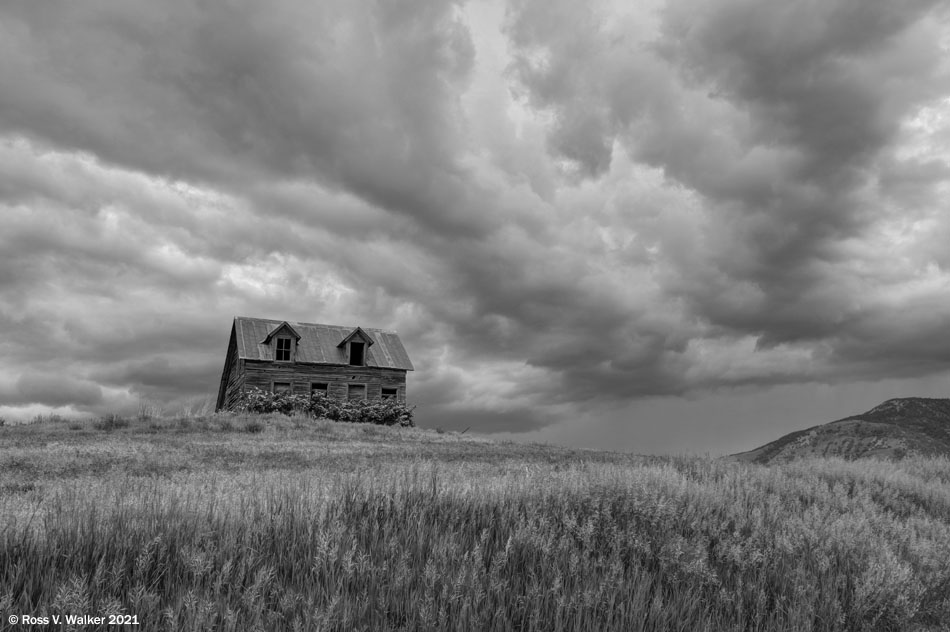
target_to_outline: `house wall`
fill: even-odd
[[[347,384],[366,384],[366,399],[373,401],[381,399],[381,388],[397,388],[397,401],[406,402],[406,370],[359,366],[341,366],[302,363],[279,363],[266,361],[244,360],[244,376],[243,388],[248,389],[256,387],[269,392],[275,382],[291,382],[293,393],[309,395],[312,382],[326,382],[328,386],[328,396],[335,399],[347,399]]]
[[[226,408],[231,409],[235,407],[240,401],[244,392],[245,386],[244,360],[237,360],[235,369],[233,372],[233,377],[228,386],[225,404]]]
[[[233,329],[229,344],[216,406],[216,410],[231,409],[236,405],[243,391],[244,380],[243,361],[238,359],[235,335]]]

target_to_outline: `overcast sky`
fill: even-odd
[[[136,410],[143,400],[173,412],[215,396],[232,319],[236,315],[396,329],[416,366],[408,386],[420,425],[632,452],[731,452],[752,448],[787,432],[867,410],[890,396],[950,396],[950,19],[947,0],[652,0],[648,2],[545,0],[252,1],[5,0],[0,7],[0,415],[13,420],[46,412],[95,414]]]

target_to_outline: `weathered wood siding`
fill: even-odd
[[[243,361],[238,359],[236,340],[233,328],[226,356],[225,366],[223,372],[216,406],[216,410],[231,409],[237,404],[243,389],[244,382]]]
[[[328,384],[328,396],[335,399],[347,399],[348,384],[366,384],[366,399],[373,401],[381,399],[381,391],[383,387],[397,389],[396,399],[401,402],[406,402],[406,371],[397,369],[360,366],[342,366],[302,363],[277,363],[265,361],[243,360],[244,388],[256,387],[269,392],[275,382],[291,382],[293,393],[309,395],[312,383],[321,382]]]
[[[234,377],[229,384],[225,404],[227,409],[233,409],[240,401],[244,392],[245,385],[244,360],[237,360],[237,365],[234,371]]]

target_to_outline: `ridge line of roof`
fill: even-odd
[[[333,327],[355,329],[359,327],[365,331],[370,331],[384,333],[390,333],[398,335],[398,331],[391,329],[384,329],[372,327],[364,327],[360,325],[344,325],[324,323],[314,323],[299,321],[282,320],[258,317],[238,316],[234,316],[235,320],[242,320],[259,321],[280,324],[285,322],[289,324],[294,324],[304,326],[329,327]]]

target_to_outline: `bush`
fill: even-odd
[[[244,412],[264,414],[269,413],[278,413],[290,415],[298,411],[303,411],[307,409],[309,400],[306,396],[289,393],[274,393],[255,388],[244,393],[237,409]]]
[[[288,393],[271,393],[255,388],[245,393],[239,407],[239,411],[253,413],[279,413],[287,415],[300,414],[316,419],[320,419],[391,426],[396,425],[407,427],[414,426],[413,414],[414,408],[394,400],[369,401],[365,400],[354,401],[346,400],[340,401],[328,398],[323,393],[314,393],[310,396]]]

